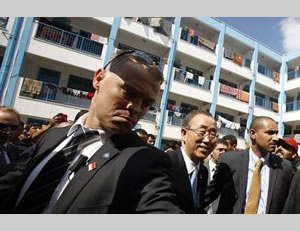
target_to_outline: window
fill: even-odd
[[[67,87],[70,88],[83,91],[90,92],[94,92],[94,89],[92,85],[92,80],[90,79],[85,78],[73,75],[70,75],[69,78],[68,82]]]
[[[8,22],[9,17],[0,17],[0,28],[6,28],[6,26]]]
[[[246,58],[245,59],[245,67],[249,67],[250,69],[251,64],[251,60],[250,60]]]
[[[222,79],[221,78],[219,82],[228,86],[235,88],[237,88],[237,84],[235,84],[226,80]]]
[[[181,103],[181,112],[185,114],[187,114],[191,112],[200,109],[196,106],[184,103]]]

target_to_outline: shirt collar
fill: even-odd
[[[186,165],[187,170],[189,175],[193,172],[196,167],[199,169],[200,165],[200,161],[197,166],[196,164],[195,166],[195,164],[186,153],[183,147],[181,147],[181,151]]]
[[[88,113],[87,113],[83,115],[72,125],[67,134],[68,138],[71,135],[77,130],[78,126],[86,127],[84,125],[88,116]],[[99,129],[91,129],[97,131],[101,137],[103,140],[103,138],[108,139],[112,134],[113,133],[107,132],[103,131],[105,130]]]
[[[258,157],[253,151],[251,147],[249,150],[249,161],[253,163],[255,167],[256,162],[260,159],[263,161],[263,165],[265,164],[269,165],[269,155],[270,155],[269,153],[263,157],[262,158],[258,158]]]

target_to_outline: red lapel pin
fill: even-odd
[[[88,167],[88,171],[90,171],[96,168],[96,162],[93,162],[89,164]]]

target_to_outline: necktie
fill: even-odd
[[[261,176],[260,172],[262,167],[263,161],[259,159],[256,163],[252,178],[249,194],[245,209],[244,213],[247,214],[256,214],[257,212],[260,198],[261,184]]]
[[[191,174],[190,180],[192,191],[194,204],[195,208],[198,208],[197,190],[197,183],[198,173],[198,169],[196,166]]]
[[[77,149],[79,142],[82,138],[87,138],[92,136],[96,134],[96,131],[86,131],[82,126],[78,126],[78,127],[69,143],[60,151],[45,163],[41,170],[34,169],[33,171],[40,171],[33,180],[31,184],[27,190],[23,195],[16,207],[16,212],[25,213],[41,213],[48,204],[55,189],[61,181],[69,166],[72,161],[77,153]]]

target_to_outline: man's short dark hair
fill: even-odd
[[[218,138],[220,139],[217,139],[215,146],[219,144],[222,144],[228,147],[228,143],[227,143],[226,139],[222,138]]]
[[[129,61],[135,61],[140,64],[144,64],[148,67],[148,71],[151,73],[153,77],[161,83],[165,80],[162,73],[154,63],[151,57],[149,56],[145,53],[141,51],[131,50],[124,50],[126,51],[121,51],[117,52],[109,62],[105,65],[104,69],[106,69],[108,65],[109,66],[109,70],[114,73],[118,73],[124,66]]]
[[[234,135],[230,134],[228,135],[224,135],[226,136],[222,137],[223,140],[228,141],[229,141],[231,145],[235,145],[236,147],[237,143],[237,139]]]
[[[166,150],[170,148],[172,148],[174,150],[181,146],[181,143],[180,142],[175,140],[171,140],[167,146],[164,150]]]
[[[264,116],[257,116],[259,117],[255,117],[250,126],[250,129],[254,129],[260,127],[263,121],[267,120],[272,121],[275,123],[276,123],[276,121],[270,117]]]
[[[133,131],[142,135],[146,135],[147,137],[147,132],[143,129],[140,128],[136,129]]]
[[[215,118],[208,112],[196,110],[194,111],[193,111],[186,115],[185,120],[184,118],[183,125],[181,125],[185,128],[189,128],[190,121],[196,116],[199,115],[204,115],[212,118],[213,119]]]
[[[149,133],[147,136],[147,138],[152,137],[150,138],[155,139],[155,136],[154,135]]]

